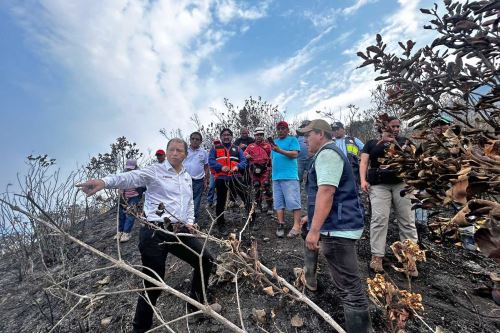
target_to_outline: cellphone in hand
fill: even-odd
[[[268,137],[267,140],[269,143],[270,144],[274,146],[276,146],[276,145],[272,137]]]

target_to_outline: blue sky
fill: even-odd
[[[421,28],[428,18],[419,12],[419,8],[432,6],[433,1],[400,0],[256,1],[213,0],[197,1],[179,0],[133,1],[7,0],[0,3],[0,109],[2,113],[0,151],[4,159],[0,181],[0,187],[15,181],[17,172],[24,172],[24,159],[31,154],[49,154],[65,171],[87,162],[89,157],[108,150],[108,146],[118,137],[123,135],[136,142],[145,153],[165,146],[165,140],[158,132],[159,128],[194,130],[190,117],[196,112],[205,123],[211,120],[210,107],[222,109],[224,96],[239,106],[247,96],[260,96],[286,110],[290,118],[314,118],[316,110],[340,110],[352,102],[362,107],[368,107],[374,75],[369,69],[354,70],[360,62],[354,54],[374,41],[376,32],[392,45],[401,40],[413,39],[420,48],[432,39],[429,33]]]

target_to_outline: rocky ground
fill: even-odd
[[[61,255],[65,260],[47,268],[37,263],[32,277],[19,282],[16,269],[19,264],[9,255],[4,256],[0,262],[0,332],[48,332],[57,322],[62,321],[52,332],[130,332],[137,295],[133,290],[141,286],[140,279],[115,268],[109,268],[109,263],[74,244],[60,239]],[[439,244],[427,241],[427,261],[419,266],[420,276],[411,283],[412,291],[422,293],[424,309],[422,320],[434,329],[439,325],[447,332],[498,332],[500,328],[500,309],[491,299],[474,295],[474,288],[492,285],[488,274],[499,267],[493,261],[485,258],[479,253],[458,248],[453,244]],[[247,332],[333,332],[332,328],[308,306],[281,294],[269,297],[258,283],[249,279],[239,279],[239,290],[242,315]],[[278,273],[290,282],[295,280],[293,268],[302,266],[303,239],[277,239],[274,234],[276,220],[265,214],[258,214],[258,221],[261,228],[252,235],[257,239],[260,258],[264,265],[270,268],[276,267]],[[71,231],[90,245],[113,256],[117,257],[117,244],[112,239],[115,229],[114,219],[115,213],[111,211]],[[331,282],[325,260],[321,257],[319,275],[319,289],[316,293],[306,292],[307,296],[343,326],[343,316],[339,298]],[[211,285],[211,297],[222,306],[222,315],[235,323],[239,322],[234,283],[223,282]],[[173,256],[169,256],[167,262],[169,267],[165,281],[171,286],[183,292],[188,292],[191,267]],[[164,293],[159,299],[158,308],[166,322],[184,314],[184,303],[172,295]],[[140,256],[137,248],[139,225],[135,225],[131,241],[121,246],[121,254],[124,260],[134,265],[140,263]],[[373,276],[368,267],[370,256],[369,239],[364,237],[358,243],[359,263],[363,281]],[[227,332],[226,328],[212,319],[207,319],[190,326],[190,332]],[[391,269],[391,262],[395,262],[394,256],[387,254],[385,266],[387,274],[401,289],[407,289],[408,283],[404,275]],[[377,332],[388,332],[382,312],[372,305],[373,326]],[[236,209],[226,213],[232,229],[237,230],[243,223],[242,213]],[[84,299],[79,303],[76,294],[85,295],[102,291],[113,292],[130,290],[130,292],[112,294],[96,299]],[[411,319],[406,328],[407,332],[424,332],[429,330],[420,319]],[[267,313],[267,322],[263,324],[256,321],[252,314],[252,309],[264,309]],[[389,232],[388,245],[397,239],[397,228],[393,222]],[[299,328],[291,326],[291,318],[298,314],[305,323]],[[178,332],[188,332],[187,324],[183,321],[171,326]],[[72,293],[48,289],[56,282]],[[213,244],[209,247],[211,252],[217,255],[226,250]],[[246,233],[244,246],[249,246],[250,235]],[[208,220],[206,211],[203,220]],[[155,332],[167,331],[162,328]]]

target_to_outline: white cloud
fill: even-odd
[[[88,110],[79,118],[96,120],[96,131],[106,131],[106,136],[115,137],[125,134],[131,137],[143,147],[158,146],[163,140],[158,134],[158,128],[191,128],[190,116],[196,111],[207,110],[206,93],[199,88],[207,83],[199,75],[201,63],[209,60],[213,53],[221,49],[230,38],[249,20],[255,20],[266,16],[267,2],[252,6],[237,4],[231,0],[174,1],[160,0],[154,2],[132,1],[94,1],[74,2],[59,0],[42,0],[38,3],[24,2],[13,5],[13,13],[28,33],[29,40],[46,61],[60,64],[75,81],[73,86],[92,87],[94,93],[110,103],[104,114],[102,108],[97,106]],[[97,133],[82,132],[82,140]],[[227,27],[224,23],[237,21],[237,25]],[[82,125],[77,121],[71,125],[77,128]],[[216,22],[215,13],[220,22]],[[213,71],[219,70],[215,65]]]
[[[304,16],[311,21],[312,24],[317,28],[324,29],[333,25],[335,25],[336,21],[339,11],[338,9],[333,8],[326,11],[327,12],[316,13],[309,10],[304,11]]]
[[[399,0],[400,7],[383,20],[384,25],[370,33],[365,33],[341,54],[348,56],[348,60],[343,64],[341,72],[336,71],[326,74],[328,79],[324,85],[315,87],[314,91],[310,89],[304,104],[308,110],[302,115],[310,117],[316,115],[315,110],[328,110],[335,111],[340,118],[340,110],[345,109],[348,104],[355,104],[362,109],[369,107],[371,92],[378,83],[373,80],[377,76],[370,67],[361,69],[355,69],[361,63],[359,58],[355,55],[357,51],[364,51],[367,46],[375,43],[375,34],[380,33],[383,37],[384,42],[388,43],[388,50],[397,50],[397,41],[411,39],[417,42],[416,48],[423,47],[432,37],[432,33],[421,34],[422,26],[427,18],[421,14],[419,10],[420,2],[412,0]],[[367,1],[358,1],[351,7],[365,5]]]
[[[352,15],[362,7],[370,3],[373,3],[379,1],[377,0],[356,0],[354,4],[352,6],[342,9],[342,13],[346,15]]]
[[[218,17],[221,22],[226,23],[236,18],[240,18],[244,19],[251,20],[259,19],[265,16],[268,7],[268,3],[264,2],[260,3],[258,7],[248,8],[243,8],[241,4],[238,6],[234,0],[218,0],[217,13]]]

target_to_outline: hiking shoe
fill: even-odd
[[[298,231],[292,228],[287,235],[287,238],[292,239],[301,234],[300,230]]]
[[[113,238],[114,240],[119,239],[121,238],[123,233],[121,232],[117,232],[117,233]]]
[[[130,233],[123,233],[120,239],[120,242],[125,242],[129,241],[131,237]]]
[[[370,264],[370,269],[371,269],[376,273],[384,273],[382,262],[383,257],[373,256],[372,257]]]
[[[284,223],[278,223],[278,226],[276,232],[276,236],[279,238],[283,238],[285,233],[284,227]]]

